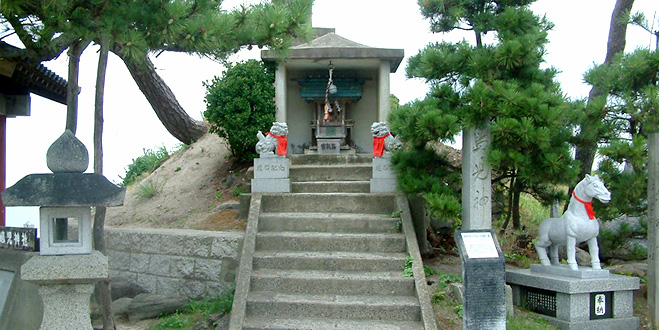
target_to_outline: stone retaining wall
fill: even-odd
[[[174,229],[130,229],[106,228],[106,239],[111,279],[124,278],[141,286],[149,293],[171,296],[180,296],[189,298],[222,293],[233,286],[237,270],[244,232],[222,232]]]

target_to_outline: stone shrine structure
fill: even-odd
[[[108,258],[97,251],[92,251],[91,214],[91,206],[117,206],[123,204],[125,189],[118,187],[107,180],[103,175],[94,173],[83,173],[88,167],[89,157],[85,147],[71,132],[67,129],[47,151],[47,164],[52,174],[32,174],[23,178],[2,193],[3,198],[7,206],[40,206],[41,223],[40,255],[33,257],[23,264],[20,271],[22,281],[39,285],[39,293],[43,301],[43,316],[40,329],[56,329],[87,330],[92,329],[89,310],[90,298],[96,282],[108,278]]]
[[[404,56],[403,49],[388,49],[369,47],[347,39],[336,34],[334,29],[324,28],[316,28],[316,38],[309,42],[291,47],[287,59],[282,61],[273,51],[263,50],[261,54],[262,61],[278,63],[275,76],[276,101],[276,121],[289,123],[289,154],[308,153],[332,153],[347,152],[368,153],[372,152],[370,127],[371,123],[385,121],[390,110],[390,73],[396,72]]]

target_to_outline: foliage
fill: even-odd
[[[166,160],[171,156],[164,145],[154,150],[152,149],[143,149],[143,155],[133,159],[126,169],[126,173],[123,177],[119,176],[122,181],[118,185],[122,187],[127,187],[136,182],[143,173],[151,173],[156,169]]]
[[[543,317],[531,312],[523,311],[519,311],[515,310],[515,317],[507,317],[506,328],[509,330],[555,330],[560,329],[552,325],[545,319]]]
[[[243,161],[250,160],[255,157],[254,147],[258,141],[256,135],[258,131],[267,132],[275,119],[274,88],[274,68],[256,60],[249,60],[227,68],[221,78],[216,77],[209,83],[205,83],[207,90],[205,101],[208,109],[204,112],[205,119],[211,123],[211,130],[227,140],[232,155]]]
[[[428,148],[405,150],[395,152],[392,161],[396,170],[398,183],[402,191],[409,195],[421,194],[427,203],[429,209],[435,216],[449,219],[458,222],[461,213],[460,198],[460,190],[461,184],[460,177],[461,169],[452,167],[445,157]]]
[[[177,329],[188,330],[196,329],[195,325],[199,324],[200,320],[207,324],[211,322],[212,317],[219,314],[226,314],[231,310],[233,302],[233,290],[223,295],[218,295],[196,300],[192,300],[182,308],[173,314],[161,318],[157,324],[147,330],[175,330]],[[214,324],[209,324],[209,326],[214,326]]]
[[[407,76],[425,79],[433,86],[426,99],[393,109],[390,119],[392,127],[413,148],[412,152],[421,153],[427,142],[454,140],[455,135],[464,128],[490,126],[492,138],[488,159],[493,168],[495,182],[507,191],[506,202],[515,227],[519,227],[519,195],[526,191],[547,204],[559,195],[553,185],[569,183],[576,173],[571,168],[572,162],[567,141],[571,135],[571,126],[566,115],[567,109],[559,87],[553,81],[556,72],[553,68],[541,69],[548,30],[552,27],[551,23],[534,15],[526,6],[534,1],[491,1],[438,0],[419,2],[422,13],[430,20],[432,32],[450,32],[456,30],[471,30],[475,36],[475,46],[466,41],[455,43],[442,42],[431,44],[408,60]],[[450,205],[452,217],[457,214],[456,192],[443,193],[434,196],[442,208]],[[454,178],[447,179],[442,169],[437,169],[437,181],[449,186]],[[409,178],[400,178],[401,186],[413,187],[418,180],[410,185]],[[493,31],[494,39],[488,44],[483,37]],[[455,174],[449,170],[447,175]]]
[[[602,159],[599,165],[598,173],[612,193],[612,201],[605,207],[599,208],[598,217],[604,220],[610,220],[622,214],[633,216],[643,215],[647,208],[647,182],[648,178],[647,167],[647,133],[659,130],[659,117],[656,109],[659,109],[659,92],[656,87],[659,64],[659,52],[645,49],[638,49],[630,54],[618,54],[611,63],[595,67],[585,74],[586,81],[601,88],[609,94],[605,104],[603,121],[608,127],[609,133],[603,140],[604,144],[600,149]]]
[[[164,184],[159,184],[159,183],[152,180],[150,181],[141,183],[137,188],[138,189],[137,194],[138,197],[141,198],[149,199],[153,197],[158,194],[158,192],[162,189],[163,185]]]
[[[598,240],[600,249],[600,255],[602,259],[606,261],[610,257],[617,251],[619,256],[620,251],[626,248],[625,246],[630,240],[630,238],[643,238],[647,236],[647,221],[641,221],[639,226],[631,226],[629,223],[621,222],[619,228],[612,230],[601,229],[600,231]],[[647,250],[638,245],[634,245],[627,258],[631,260],[643,260],[647,258]]]
[[[55,2],[48,0],[32,1],[3,1],[0,5],[1,21],[4,33],[15,32],[27,49],[26,54],[39,61],[55,58],[74,41],[80,39],[98,41],[102,37],[111,36],[110,49],[130,58],[140,58],[152,51],[170,51],[190,53],[222,60],[242,47],[250,45],[265,46],[277,51],[288,49],[296,37],[308,37],[312,32],[307,20],[313,0],[285,0],[265,1],[255,5],[243,6],[230,10],[223,8],[221,0],[199,0],[195,1],[177,0],[156,0],[134,1],[126,0],[104,1],[84,1],[64,0]]]
[[[407,256],[405,260],[405,263],[403,269],[403,273],[402,277],[413,277],[413,259],[411,256]],[[429,276],[435,274],[436,272],[429,267],[425,265],[423,265],[425,276]]]
[[[236,186],[232,192],[232,196],[235,197],[237,197],[241,195],[242,194],[247,193],[247,190],[244,188],[240,186]]]

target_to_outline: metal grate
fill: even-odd
[[[525,289],[524,300],[526,307],[530,310],[534,312],[549,316],[556,317],[556,292],[554,291],[543,290],[535,288],[527,287]]]

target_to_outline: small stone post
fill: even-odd
[[[288,131],[287,124],[282,122],[274,122],[269,132],[264,136],[260,130],[257,135],[259,141],[256,145],[256,150],[260,157],[254,159],[254,179],[251,180],[251,192],[278,193],[287,193],[291,192],[291,186],[289,176],[290,161],[287,157],[287,139]]]
[[[657,287],[659,279],[659,265],[657,262],[657,256],[659,253],[659,160],[659,132],[652,132],[648,134],[648,211],[647,215],[648,219],[648,279],[647,283],[648,289],[648,304],[650,311],[650,316],[652,324],[656,326],[659,325],[659,292]]]
[[[489,126],[485,123],[483,127],[475,128],[466,128],[463,130],[462,167],[462,179],[463,183],[462,194],[462,230],[483,229],[492,229],[491,210],[491,167],[487,160],[487,154],[491,139]]]
[[[402,144],[396,137],[391,134],[386,122],[374,122],[371,127],[371,131],[373,135],[373,152],[372,175],[370,182],[370,193],[384,193],[397,192],[398,189],[395,172],[391,163],[392,151],[402,148]]]

